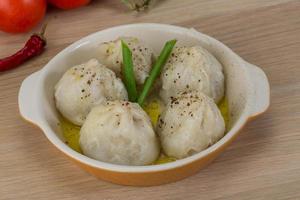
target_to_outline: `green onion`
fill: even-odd
[[[162,69],[169,57],[171,53],[173,48],[175,45],[177,41],[175,40],[171,40],[167,42],[166,43],[158,58],[153,67],[148,78],[147,78],[143,87],[143,89],[138,99],[138,102],[140,106],[142,106],[144,102],[144,101],[148,94],[155,80],[159,75]]]
[[[138,96],[135,79],[133,68],[132,56],[132,52],[131,51],[125,42],[123,40],[121,41],[122,45],[123,64],[122,68],[124,79],[125,85],[128,93],[128,97],[131,102],[135,102],[136,101]]]

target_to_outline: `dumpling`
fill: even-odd
[[[138,39],[133,37],[123,37],[114,41],[101,43],[97,50],[97,55],[100,62],[104,64],[111,69],[120,77],[121,73],[122,61],[123,57],[122,56],[121,40],[125,41],[128,46],[132,52],[132,57],[133,61],[135,78],[138,84],[143,84],[145,80],[148,76],[151,69],[153,57],[153,52],[151,48]]]
[[[203,48],[199,46],[195,46],[191,47],[175,47],[170,57],[161,74],[162,88],[160,94],[164,101],[166,102],[178,92],[183,92],[189,90],[193,90],[202,92],[214,99],[217,104],[222,98],[224,94],[224,77],[221,65],[216,58]]]
[[[85,155],[98,160],[110,163],[125,165],[147,165],[153,163],[158,157],[160,150],[157,136],[154,131],[148,116],[138,104],[125,101],[111,101],[93,108],[87,117],[87,118],[80,131],[80,145]]]
[[[92,59],[87,62],[77,66],[75,66],[66,71],[55,87],[55,94],[54,94],[56,106],[57,108],[64,117],[73,123],[77,125],[82,125],[87,115],[90,111],[93,106],[98,105],[109,100],[127,100],[127,92],[121,80],[115,76],[114,72],[107,68],[103,65],[99,63],[96,59]]]
[[[216,142],[223,137],[225,129],[225,123],[219,110],[212,99],[202,93],[196,92],[184,92],[173,98],[167,105],[159,120],[157,128],[163,150],[166,155],[180,159],[187,157],[203,150]]]

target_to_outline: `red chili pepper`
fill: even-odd
[[[43,37],[45,30],[46,26],[44,26],[40,34],[33,34],[22,49],[10,56],[2,59],[0,59],[0,72],[6,71],[17,67],[23,63],[31,58],[36,56],[40,54],[44,51],[46,45],[46,41],[44,37]]]

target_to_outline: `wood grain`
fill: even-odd
[[[293,200],[300,199],[300,52],[300,0],[196,0],[162,0],[149,12],[138,14],[130,12],[117,0],[95,0],[92,4],[86,7],[66,12],[54,9],[49,10],[46,19],[50,23],[47,30],[48,46],[47,50],[43,55],[28,62],[19,68],[0,75],[0,86],[1,90],[0,101],[0,199],[76,199],[99,199],[103,200],[140,199],[173,199],[239,200],[266,199],[278,200],[288,199]],[[115,185],[98,180],[77,167],[50,144],[39,129],[23,121],[19,115],[18,109],[17,96],[20,84],[24,78],[35,71],[40,69],[54,56],[68,45],[84,36],[99,30],[116,25],[137,22],[158,22],[193,27],[222,41],[248,61],[259,66],[265,71],[269,78],[271,86],[271,106],[268,112],[249,124],[240,136],[229,149],[206,168],[194,176],[178,182],[162,186],[142,188],[127,187]],[[16,35],[0,33],[0,57],[8,55],[20,48],[31,33]],[[39,31],[39,26],[33,31]]]

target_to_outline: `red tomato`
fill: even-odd
[[[0,0],[0,30],[7,32],[16,33],[24,32],[28,31],[32,28],[39,23],[44,16],[46,11],[46,1],[44,0]]]
[[[59,8],[64,9],[71,9],[79,7],[87,4],[90,3],[91,0],[48,0],[48,2]]]

